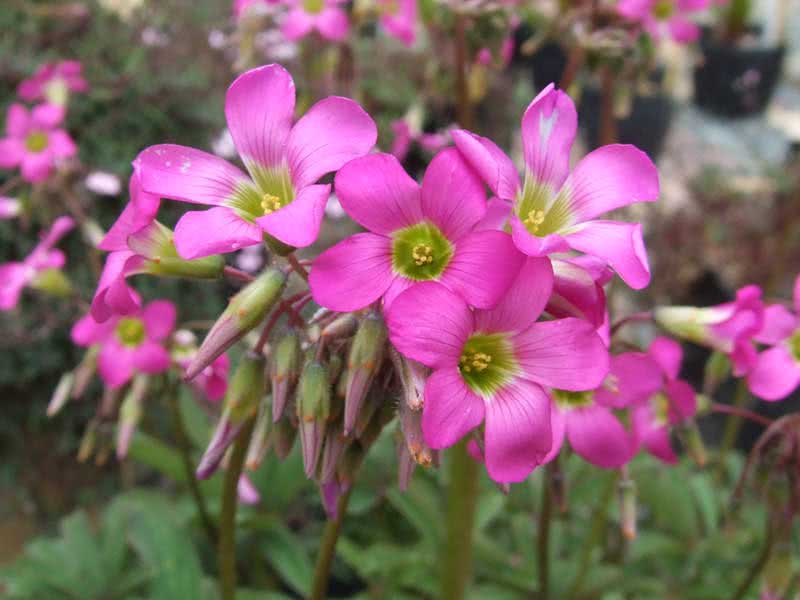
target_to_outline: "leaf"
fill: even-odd
[[[185,473],[180,455],[175,449],[152,436],[141,431],[137,431],[133,437],[129,450],[129,456],[133,459],[150,467],[178,482],[185,482]]]
[[[268,561],[281,577],[284,582],[297,592],[304,596],[308,595],[313,574],[312,564],[301,542],[286,526],[274,520],[269,526],[265,527],[265,533],[263,549]]]

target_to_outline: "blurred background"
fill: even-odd
[[[273,9],[236,16],[228,0],[116,0],[45,2],[3,0],[0,10],[0,110],[15,101],[17,86],[46,61],[79,59],[90,91],[71,100],[66,126],[79,147],[79,157],[63,172],[60,187],[37,190],[38,198],[20,198],[36,207],[23,220],[0,221],[0,262],[22,259],[31,249],[40,225],[63,212],[64,193],[105,230],[126,203],[130,161],[148,144],[173,142],[235,157],[222,112],[225,88],[247,66],[280,61],[294,74],[301,109],[331,92],[355,97],[379,123],[379,149],[400,153],[407,170],[418,177],[455,122],[449,59],[451,34],[434,0],[419,1],[424,30],[410,49],[364,22],[343,46],[314,38],[292,43],[282,37]],[[705,28],[699,42],[622,50],[650,53],[631,73],[620,67],[613,97],[614,138],[643,147],[658,164],[663,194],[655,206],[637,207],[630,214],[643,222],[654,279],[648,289],[635,293],[615,285],[609,297],[618,316],[663,304],[709,305],[729,300],[737,288],[752,282],[763,286],[767,298],[788,297],[800,263],[800,0],[757,0],[736,43],[725,45],[711,33],[725,18],[723,6],[697,15]],[[211,548],[203,543],[170,446],[154,441],[168,426],[160,413],[146,414],[130,460],[118,464],[110,450],[76,460],[100,391],[99,384],[51,420],[44,413],[61,373],[76,366],[83,354],[68,339],[80,307],[29,295],[14,311],[0,313],[0,569],[15,584],[13,598],[213,598]],[[592,507],[610,489],[607,475],[573,459],[564,465],[569,499],[555,525],[554,597],[579,572],[591,570],[577,598],[727,598],[732,573],[743,574],[755,555],[764,516],[757,502],[748,506],[743,527],[727,530],[722,514],[736,478],[694,468],[688,461],[668,471],[644,457],[633,464],[645,514],[638,541],[628,548],[622,538],[601,556],[581,553],[587,534],[619,518],[615,510],[602,517]],[[526,105],[546,83],[563,81],[579,46],[585,55],[568,88],[579,106],[582,133],[574,159],[603,141],[603,87],[608,68],[591,63],[614,34],[562,31],[552,23],[558,4],[520,3],[521,24],[495,18],[476,19],[467,32],[472,64],[468,81],[477,117],[473,129],[520,156],[519,121]],[[369,459],[353,499],[350,519],[333,574],[338,596],[373,598],[436,597],[430,550],[437,545],[441,521],[436,472],[418,473],[407,495],[396,490],[393,441],[388,434]],[[301,597],[306,591],[323,515],[314,485],[304,480],[297,450],[283,463],[270,457],[254,479],[263,500],[243,514],[253,530],[240,541],[247,557],[244,584],[275,589],[274,598]],[[504,496],[485,478],[479,509],[475,598],[529,598],[534,570],[533,541],[541,481],[536,475]],[[146,298],[167,297],[178,304],[181,322],[214,320],[235,288],[222,281],[199,284],[142,278],[136,285]],[[94,290],[102,258],[86,248],[94,230],[86,224],[64,244],[70,278],[81,289]],[[323,235],[308,257],[355,230],[334,201],[329,205]],[[210,426],[207,412],[188,393],[181,399],[197,449],[205,446]],[[687,347],[686,377],[699,385],[708,353]],[[264,256],[244,251],[230,260],[242,270],[257,271]],[[774,416],[799,406],[796,398],[758,409]],[[710,440],[719,439],[723,420],[707,419],[702,428]],[[738,447],[745,452],[759,429],[742,428]],[[743,453],[730,455],[732,475],[741,468]],[[630,341],[643,343],[653,332],[642,327]],[[501,58],[501,44],[513,38],[513,52]],[[167,225],[180,213],[166,201]],[[0,171],[0,189],[11,181],[11,172]]]

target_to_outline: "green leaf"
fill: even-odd
[[[180,455],[175,449],[152,436],[141,431],[137,431],[133,437],[129,450],[129,457],[160,472],[175,481],[185,482],[185,473]]]
[[[313,574],[312,564],[301,542],[286,526],[281,523],[275,521],[264,529],[266,533],[263,544],[263,550],[269,563],[273,566],[284,582],[293,589],[304,596],[308,595]]]

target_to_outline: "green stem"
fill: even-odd
[[[250,417],[235,440],[225,475],[223,487],[222,503],[219,520],[218,562],[220,574],[220,594],[221,600],[235,600],[237,575],[236,570],[235,522],[238,501],[237,487],[245,459],[247,450],[254,426],[254,417]]]
[[[326,597],[330,572],[341,527],[347,509],[352,488],[352,483],[345,492],[338,498],[336,518],[328,520],[323,531],[312,583],[312,590],[308,600],[322,600]]]
[[[549,544],[550,524],[552,513],[552,494],[554,467],[554,463],[552,462],[547,465],[542,484],[542,498],[539,516],[537,553],[538,561],[538,570],[540,583],[539,588],[539,594],[540,600],[547,600],[549,596]]]
[[[199,487],[190,453],[190,445],[187,434],[178,396],[173,386],[168,395],[173,419],[175,435],[182,460],[188,486],[204,529],[211,545],[217,545],[218,535],[216,527],[208,511],[205,499]]]
[[[478,488],[478,464],[467,452],[467,441],[465,437],[449,451],[449,482],[447,492],[446,537],[440,562],[442,569],[442,600],[462,600],[471,578],[472,564],[472,548],[474,521]]]
[[[742,424],[742,418],[738,410],[728,415],[726,420],[720,445],[716,475],[719,482],[724,478],[727,462],[727,456],[737,441]],[[734,409],[744,409],[749,402],[750,397],[745,379],[740,379],[737,385],[733,405]]]
[[[578,568],[573,582],[567,595],[568,599],[575,599],[582,589],[590,564],[593,549],[601,540],[605,531],[609,504],[614,495],[618,473],[615,471],[608,476],[605,488],[592,514],[586,539],[582,545]]]
[[[774,538],[773,529],[768,517],[766,538],[762,549],[754,564],[751,567],[746,576],[731,598],[731,600],[743,600],[753,583],[766,566],[772,550]]]

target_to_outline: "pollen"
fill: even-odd
[[[533,232],[537,232],[539,228],[543,223],[545,219],[545,212],[542,210],[538,210],[534,209],[534,210],[529,211],[526,217],[522,222]]]
[[[267,193],[265,193],[262,197],[260,205],[265,215],[273,212],[282,208],[282,204],[281,199],[277,196]]]
[[[481,372],[488,368],[492,360],[492,356],[483,352],[478,352],[466,351],[460,358],[460,363],[462,371],[469,373],[473,371]]]
[[[428,244],[415,244],[412,249],[412,257],[416,265],[419,266],[432,263],[434,259],[433,256],[433,248]]]

